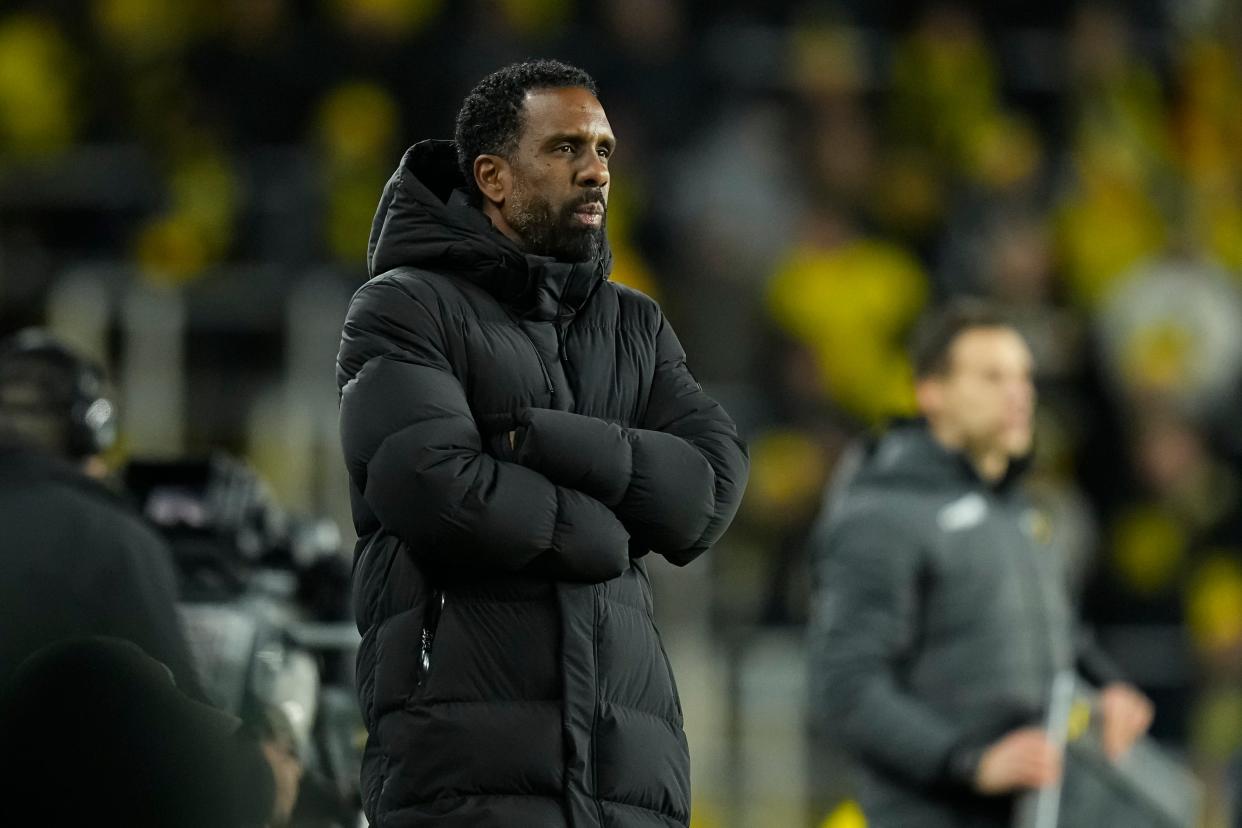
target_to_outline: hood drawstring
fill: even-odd
[[[558,360],[564,363],[566,359],[565,349],[567,336],[567,328],[577,317],[576,308],[567,313],[565,311],[566,296],[571,293],[574,286],[575,278],[582,278],[579,271],[576,267],[569,275],[563,288],[559,294],[554,319],[554,323],[558,344]],[[591,283],[584,297],[575,297],[579,300],[577,307],[583,306],[595,293],[603,279],[591,279]]]
[[[558,298],[557,307],[554,318],[554,326],[557,338],[557,351],[558,361],[564,362],[565,358],[565,353],[564,349],[565,341],[565,335],[562,322],[562,317],[564,297],[564,292],[563,290]]]

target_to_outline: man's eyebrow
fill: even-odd
[[[591,134],[586,132],[576,131],[569,131],[552,134],[544,143],[551,145],[567,141],[575,143],[587,143],[591,138]],[[616,141],[614,136],[603,135],[598,142],[611,148],[615,147]]]

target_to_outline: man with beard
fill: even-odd
[[[1151,722],[1152,707],[1075,628],[1062,562],[1020,484],[1031,447],[1035,395],[1032,354],[1022,336],[986,304],[964,303],[949,307],[926,326],[915,351],[916,398],[924,420],[897,424],[881,437],[829,507],[813,550],[817,576],[810,628],[812,704],[820,724],[862,767],[861,801],[869,824],[881,828],[1008,828],[1016,794],[1057,783],[1063,756],[1042,727],[1055,676],[1075,669],[1098,687],[1103,749],[1114,760],[1126,753]],[[1069,814],[1065,824],[1084,825],[1081,814]]]
[[[481,81],[460,108],[455,142],[425,141],[409,149],[382,194],[368,250],[371,279],[352,299],[338,357],[341,433],[359,538],[354,571],[354,607],[363,637],[357,665],[360,701],[369,734],[363,769],[364,806],[371,823],[389,826],[686,826],[690,807],[688,755],[674,679],[654,624],[645,557],[651,551],[678,565],[687,564],[718,541],[739,505],[748,470],[746,451],[729,416],[695,382],[673,330],[652,299],[608,280],[611,257],[604,233],[614,137],[588,74],[555,61],[531,61],[504,68]]]

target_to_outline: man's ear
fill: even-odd
[[[941,409],[943,400],[943,384],[937,377],[933,376],[917,380],[915,386],[915,399],[920,414],[929,415]]]
[[[498,207],[502,205],[510,194],[513,179],[511,166],[505,158],[496,155],[484,154],[475,158],[473,169],[476,183],[485,201]]]

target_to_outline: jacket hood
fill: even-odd
[[[424,140],[409,148],[384,188],[373,223],[367,253],[369,275],[373,278],[398,267],[411,267],[451,274],[478,284],[523,315],[544,320],[572,316],[608,276],[613,259],[606,243],[603,254],[593,262],[569,263],[526,253],[513,241],[498,231],[484,213],[470,204],[457,163],[455,142],[444,140]]]
[[[925,420],[899,420],[869,446],[857,473],[849,485],[928,489],[946,488],[953,485],[1007,491],[1024,476],[1029,466],[1027,457],[1012,461],[1005,476],[994,485],[984,481],[964,455],[946,448],[934,438]]]

